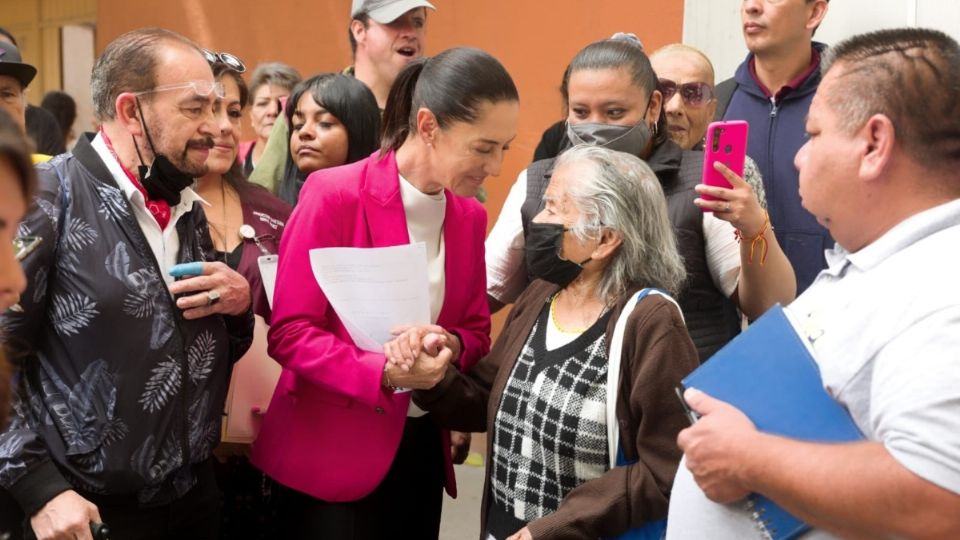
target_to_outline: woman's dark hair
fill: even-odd
[[[221,62],[218,61],[211,64],[211,69],[216,80],[220,80],[225,76],[230,76],[237,84],[239,91],[240,104],[243,109],[247,106],[249,98],[249,90],[245,82],[240,73]]]
[[[242,166],[238,161],[234,161],[230,168],[223,176],[224,181],[232,188],[236,191],[242,202],[248,202],[251,190],[257,186],[248,181],[243,173]],[[249,90],[240,73],[221,62],[212,62],[211,67],[215,79],[219,81],[225,77],[230,77],[236,82],[239,92],[239,102],[242,109],[246,107],[249,99]]]
[[[630,74],[633,85],[643,90],[648,99],[657,88],[658,80],[650,62],[641,45],[631,39],[611,38],[592,43],[579,51],[565,70],[561,86],[561,92],[564,104],[569,104],[569,81],[572,74],[578,71],[587,70],[624,69]],[[665,109],[661,102],[661,112],[656,124],[654,144],[658,145],[667,140],[669,134],[667,130]]]
[[[380,130],[380,112],[374,95],[365,84],[353,77],[331,73],[322,73],[304,80],[295,87],[287,103],[284,114],[293,137],[293,117],[301,98],[308,93],[315,102],[339,120],[346,130],[348,143],[346,163],[352,163],[367,157],[377,149]],[[292,205],[296,204],[300,188],[307,175],[312,171],[300,172],[289,153],[288,147],[286,165],[283,178],[278,189],[278,196]]]
[[[0,108],[0,160],[12,168],[22,193],[25,201],[29,201],[34,191],[36,182],[36,173],[30,156],[31,152],[30,145],[11,116],[5,111]]]
[[[473,48],[451,48],[431,58],[422,58],[407,65],[401,72],[391,88],[385,108],[381,153],[398,149],[412,131],[416,131],[416,115],[419,108],[426,108],[434,114],[441,129],[454,122],[472,122],[477,119],[479,108],[484,102],[519,101],[519,95],[513,80],[502,64],[495,58],[482,50]]]

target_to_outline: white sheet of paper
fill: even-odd
[[[273,308],[273,299],[277,275],[278,259],[278,255],[263,255],[258,258],[258,265],[260,272],[262,281],[268,300],[268,304],[271,309]]]
[[[319,285],[358,347],[371,352],[382,352],[384,344],[393,338],[390,330],[403,325],[425,325],[430,323],[430,300],[425,244],[420,243],[380,248],[320,248],[310,250],[311,267]]]

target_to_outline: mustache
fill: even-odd
[[[209,136],[204,138],[191,140],[188,143],[186,148],[212,149],[215,145],[214,140],[212,136]]]

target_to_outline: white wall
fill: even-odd
[[[831,0],[826,18],[814,38],[830,45],[855,34],[885,28],[911,26],[924,26],[942,30],[960,41],[960,0]],[[705,51],[714,64],[718,82],[730,77],[747,53],[742,37],[739,11],[741,0],[684,0],[683,42]]]
[[[62,58],[62,85],[63,91],[71,95],[77,103],[77,118],[73,127],[74,132],[78,138],[83,132],[94,130],[94,119],[90,83],[91,73],[95,58],[95,32],[92,25],[64,25],[61,30]]]

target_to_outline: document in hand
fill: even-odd
[[[372,352],[382,352],[384,343],[392,339],[391,331],[400,326],[430,324],[430,310],[428,275],[425,245],[421,243],[379,248],[320,248],[310,250],[311,267],[321,289],[347,330],[357,347]]]
[[[823,386],[818,367],[807,347],[792,325],[781,307],[776,305],[683,381],[684,386],[696,388],[735,406],[745,413],[761,431],[801,440],[824,442],[848,442],[862,440],[862,435],[846,410],[827,393]],[[755,523],[773,540],[795,538],[810,528],[762,495],[752,494],[748,500]]]

